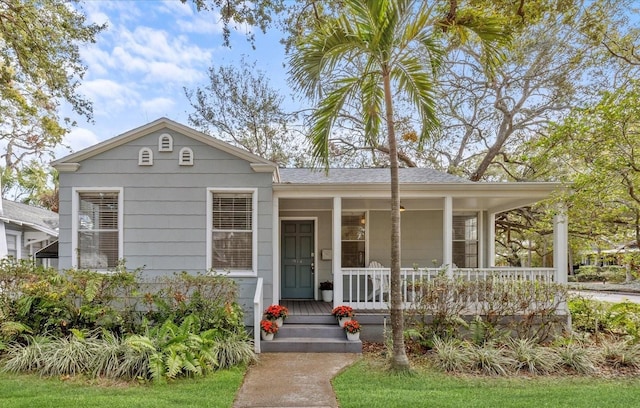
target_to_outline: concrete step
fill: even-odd
[[[290,324],[321,324],[328,325],[332,324],[337,325],[337,321],[335,317],[331,315],[293,315],[286,318],[284,323],[284,327]]]
[[[344,339],[345,335],[344,329],[340,327],[337,323],[331,324],[295,324],[285,323],[279,330],[275,337],[282,338],[304,338],[308,337],[313,338],[323,338]]]
[[[297,337],[288,337],[286,338],[278,337],[279,332],[272,341],[261,341],[261,352],[297,352],[320,353],[362,353],[362,345],[361,341],[348,341],[345,334],[343,339],[325,338]]]

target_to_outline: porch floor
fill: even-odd
[[[333,304],[329,302],[310,300],[294,300],[282,299],[280,301],[280,305],[287,307],[290,315],[293,316],[326,316],[330,315],[333,308]],[[388,315],[389,311],[387,310],[361,310],[355,309],[356,314],[360,316],[365,315]]]

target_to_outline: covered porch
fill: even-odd
[[[320,300],[319,283],[329,281],[333,283],[333,307],[345,304],[360,310],[383,310],[388,309],[390,265],[390,196],[388,183],[377,182],[365,172],[353,173],[346,171],[363,169],[342,169],[344,173],[326,176],[297,168],[294,173],[285,175],[286,182],[273,185],[273,253],[272,300],[282,303],[291,300]],[[439,274],[471,280],[494,278],[564,283],[568,274],[566,217],[560,211],[554,218],[553,247],[553,267],[521,268],[496,266],[495,227],[496,214],[535,203],[546,198],[560,186],[555,183],[473,183],[450,176],[431,183],[419,182],[401,173],[402,235],[401,269],[405,306],[410,307],[413,284],[431,279]],[[388,178],[388,169],[366,169],[381,170],[379,178]],[[422,179],[427,169],[402,169],[419,171]]]

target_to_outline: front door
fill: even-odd
[[[281,230],[281,297],[284,299],[314,299],[314,222],[305,220],[303,221],[297,220],[295,221],[282,221]]]

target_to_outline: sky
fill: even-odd
[[[223,46],[222,24],[212,11],[197,12],[192,4],[183,4],[178,0],[86,0],[81,6],[90,23],[107,23],[107,28],[97,36],[97,43],[81,46],[81,56],[87,68],[86,73],[78,92],[93,102],[94,118],[92,124],[74,114],[66,107],[61,114],[76,119],[78,124],[66,137],[65,142],[72,151],[77,151],[163,117],[188,125],[188,115],[193,111],[183,91],[206,85],[208,68],[214,66],[235,64],[244,56],[248,63],[256,61],[259,69],[267,73],[271,86],[285,95],[292,94],[286,83],[285,49],[278,41],[282,33],[274,30],[266,35],[255,29],[255,51],[249,44],[244,33],[252,28],[244,26],[232,29],[231,48]],[[70,153],[69,148],[60,147],[55,150],[55,157],[60,158]]]

